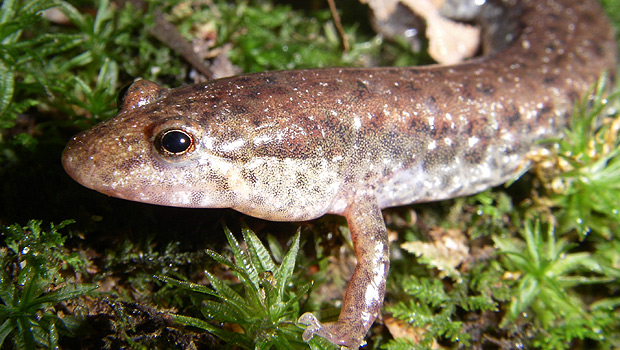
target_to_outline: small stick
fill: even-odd
[[[344,52],[348,52],[350,48],[347,40],[346,35],[342,27],[341,21],[334,0],[327,0],[330,8],[331,13],[333,18],[342,43]]]

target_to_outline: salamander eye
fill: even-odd
[[[193,136],[186,132],[182,130],[177,129],[173,129],[164,132],[160,134],[159,139],[159,147],[158,147],[162,154],[171,156],[175,156],[182,155],[190,151],[194,148],[194,140]]]

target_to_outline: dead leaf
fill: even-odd
[[[430,266],[436,268],[440,271],[440,277],[450,277],[458,282],[461,278],[461,275],[457,268],[461,264],[469,258],[469,249],[467,237],[459,229],[448,229],[438,228],[431,231],[430,234],[433,239],[433,242],[408,242],[401,245],[403,249],[420,257],[420,262]]]
[[[467,58],[472,57],[478,49],[480,42],[480,28],[456,22],[441,16],[438,10],[442,4],[442,0],[401,0],[401,2],[426,21],[426,35],[429,41],[429,54],[438,62],[444,64],[454,64],[462,61]],[[359,0],[363,3],[367,3],[372,10],[375,16],[380,20],[386,20],[395,10],[399,0]]]

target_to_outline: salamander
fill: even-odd
[[[335,68],[264,72],[210,81],[203,84],[167,89],[147,80],[138,80],[126,91],[117,116],[75,136],[66,147],[61,161],[69,175],[84,186],[114,197],[153,204],[179,207],[232,208],[251,216],[274,221],[304,221],[330,213],[346,216],[358,262],[347,288],[338,321],[324,324],[308,312],[298,322],[307,325],[303,337],[307,342],[315,333],[350,349],[358,349],[378,314],[384,298],[389,261],[387,234],[381,208],[446,199],[475,193],[508,181],[525,165],[527,153],[540,147],[538,140],[560,135],[574,104],[604,72],[614,75],[617,54],[613,30],[596,0],[506,0],[503,4],[515,18],[517,31],[499,38],[502,47],[486,55],[455,65],[434,65],[421,67]]]

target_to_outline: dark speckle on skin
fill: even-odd
[[[476,90],[482,93],[482,94],[492,96],[494,92],[494,86],[491,84],[481,84],[477,86],[476,85]]]

